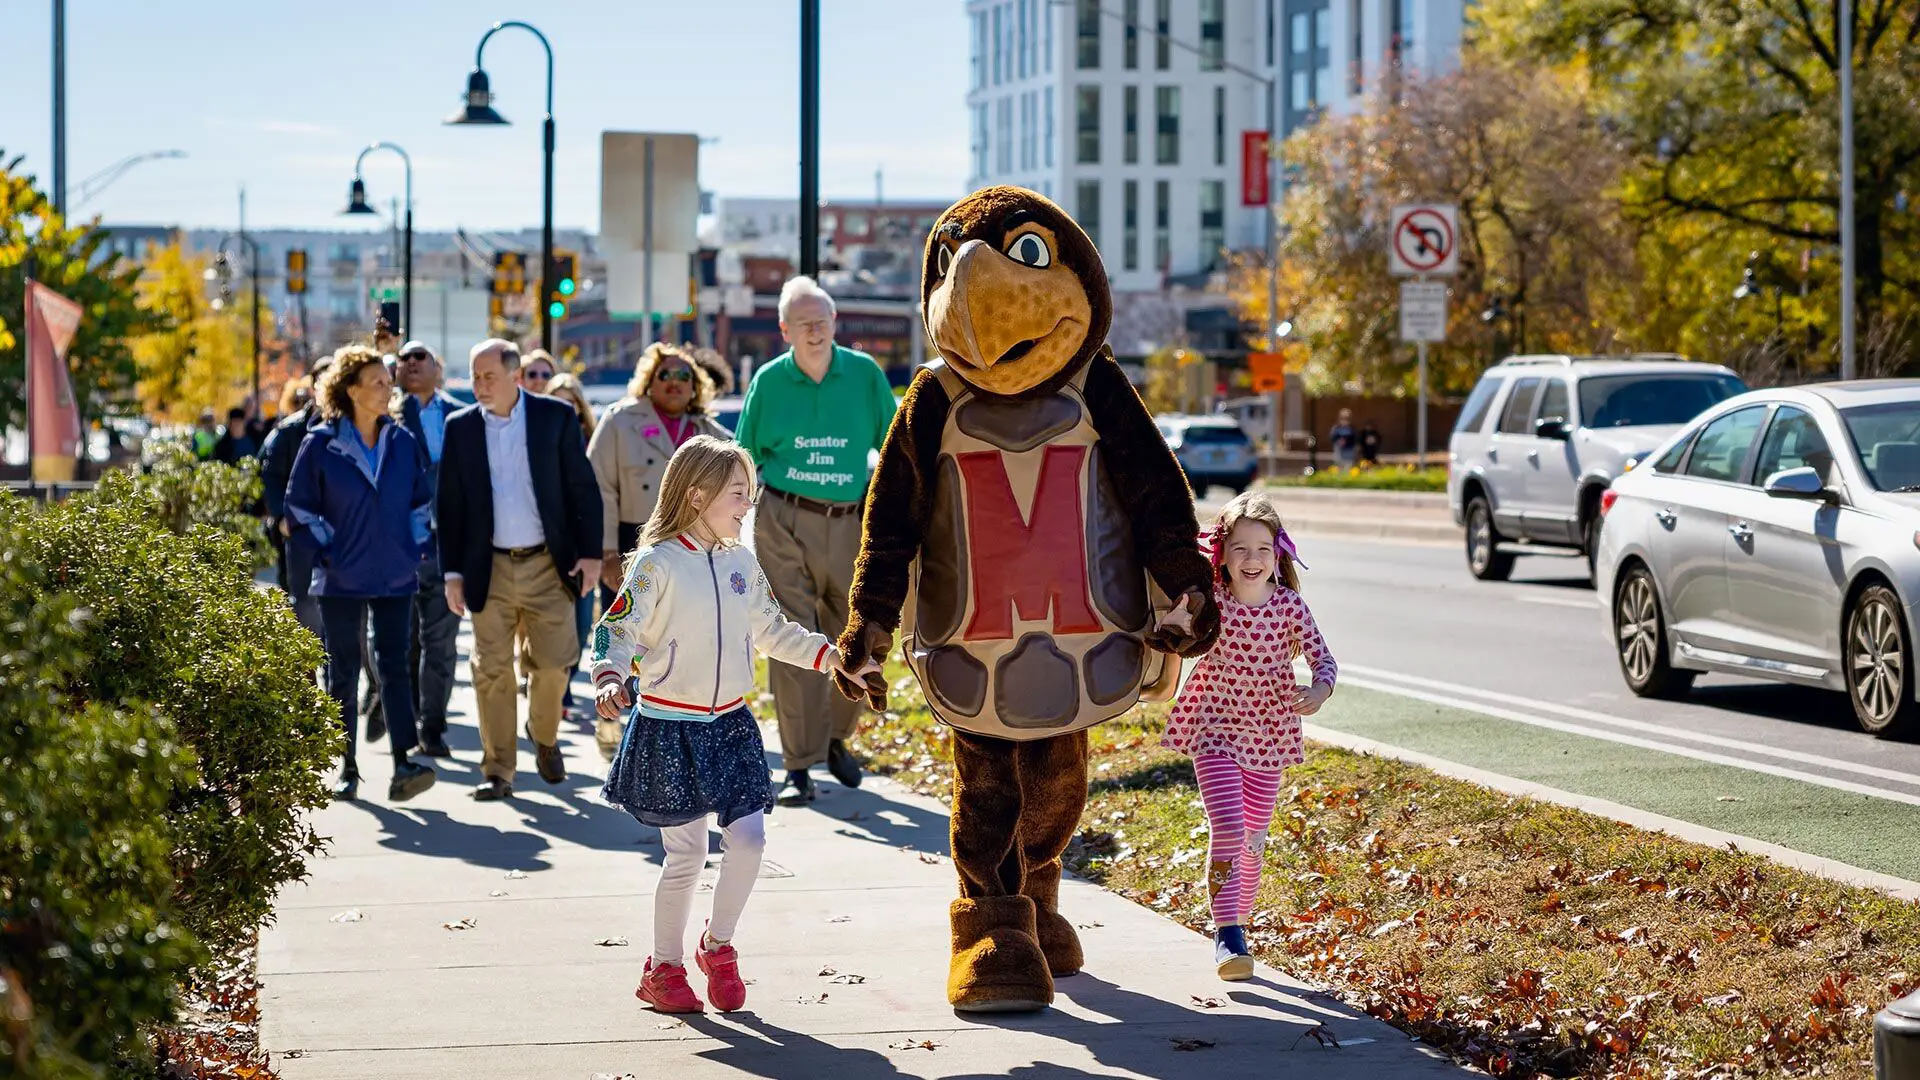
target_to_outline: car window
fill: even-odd
[[[1652,467],[1656,472],[1665,473],[1673,473],[1678,471],[1684,459],[1689,448],[1694,440],[1691,434],[1679,440],[1671,449],[1654,463]]]
[[[1710,372],[1698,374],[1665,374],[1594,376],[1580,380],[1579,397],[1582,421],[1585,427],[1594,428],[1684,424],[1714,405],[1747,390],[1738,377],[1728,373]]]
[[[1686,474],[1698,478],[1742,483],[1746,479],[1745,466],[1756,435],[1767,411],[1764,405],[1740,409],[1717,419],[1706,426],[1695,441],[1692,453],[1687,462]]]
[[[1541,379],[1533,376],[1518,380],[1508,400],[1497,428],[1500,433],[1531,434],[1532,408]]]
[[[1473,390],[1464,405],[1454,429],[1455,433],[1468,433],[1477,432],[1482,428],[1500,388],[1504,385],[1504,379],[1488,376],[1482,379]]]
[[[1861,406],[1844,410],[1841,415],[1857,455],[1875,488],[1882,491],[1920,490],[1920,401],[1908,400]]]
[[[1572,419],[1569,413],[1569,399],[1566,383],[1559,379],[1549,379],[1545,383],[1540,395],[1540,404],[1536,415],[1541,419],[1557,417],[1570,423]]]
[[[1186,444],[1246,444],[1249,440],[1242,430],[1236,427],[1194,425],[1187,428],[1182,441]]]
[[[1781,406],[1776,412],[1761,447],[1759,462],[1754,474],[1761,481],[1780,471],[1809,467],[1814,468],[1825,482],[1831,482],[1832,454],[1816,420],[1804,410],[1793,406]]]

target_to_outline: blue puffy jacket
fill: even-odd
[[[311,593],[318,596],[374,598],[414,594],[418,587],[417,571],[428,545],[432,495],[430,481],[417,440],[398,423],[382,417],[371,463],[357,429],[345,419],[311,427],[297,452],[286,496],[286,510],[295,527],[291,542],[308,548],[314,554]]]

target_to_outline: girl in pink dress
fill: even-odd
[[[1303,761],[1301,717],[1317,712],[1333,691],[1337,667],[1299,591],[1296,564],[1303,566],[1272,502],[1263,494],[1246,492],[1224,507],[1203,541],[1218,572],[1214,595],[1222,617],[1218,643],[1194,666],[1175,705],[1162,745],[1191,755],[1211,832],[1207,880],[1215,928],[1215,963],[1221,979],[1248,980],[1255,970],[1243,932],[1261,877],[1264,850],[1284,767]],[[1294,658],[1304,656],[1312,670],[1312,685],[1300,688],[1294,676]]]

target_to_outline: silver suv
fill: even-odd
[[[1610,482],[1704,410],[1747,389],[1732,370],[1667,354],[1643,354],[1623,357],[1546,355],[1512,357],[1488,369],[1468,398],[1450,440],[1448,494],[1455,521],[1465,526],[1467,562],[1476,579],[1503,580],[1511,573],[1516,543],[1584,552],[1591,567],[1600,525],[1599,498]]]

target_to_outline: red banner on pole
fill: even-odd
[[[1242,204],[1249,207],[1266,205],[1269,201],[1269,146],[1268,133],[1264,131],[1243,131],[1242,164]]]
[[[79,325],[84,310],[79,304],[38,283],[28,281],[26,295],[27,363],[26,367],[27,417],[33,457],[32,474],[39,479],[44,461],[50,479],[71,479],[73,464],[79,450],[81,426],[65,356]]]

